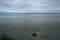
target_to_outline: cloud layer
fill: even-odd
[[[60,0],[0,0],[0,10],[6,10],[17,11],[30,12],[49,12],[60,11]]]

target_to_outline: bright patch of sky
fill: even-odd
[[[20,12],[18,11],[23,12],[60,12],[60,0],[0,0],[0,10],[4,10],[13,11],[14,12],[15,11]]]

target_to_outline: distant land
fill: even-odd
[[[60,14],[60,13],[54,12],[52,12],[48,13],[50,12],[45,13],[41,13],[35,12],[26,12],[28,13],[24,12],[26,13],[22,12],[10,12],[4,11],[0,11],[0,14]]]

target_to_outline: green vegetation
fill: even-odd
[[[12,38],[8,35],[4,34],[1,39],[2,40],[15,40]]]

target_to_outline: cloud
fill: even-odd
[[[52,12],[50,11],[55,11],[59,10],[60,12],[60,0],[0,0],[0,10],[5,10],[18,11],[22,11],[26,12],[24,11],[31,12],[50,12],[48,11]]]

